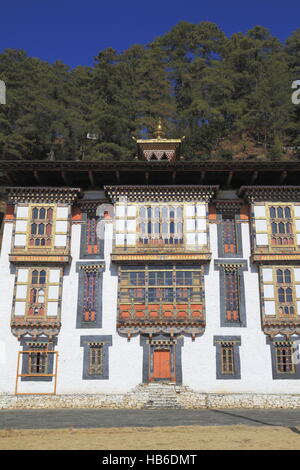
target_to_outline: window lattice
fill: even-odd
[[[86,223],[86,247],[87,253],[92,254],[97,254],[99,251],[97,233],[97,228],[98,218],[96,217],[88,217]]]
[[[225,275],[225,295],[226,319],[229,321],[239,321],[239,285],[238,272],[237,270],[227,271],[225,270],[224,277]]]
[[[33,207],[31,211],[30,231],[29,242],[29,246],[36,247],[46,247],[52,245],[53,219],[54,212],[52,207]]]
[[[99,374],[99,375],[103,374],[103,346],[94,345],[89,347],[89,374]]]
[[[97,276],[97,272],[84,272],[84,295],[83,318],[84,321],[96,321],[96,294]]]
[[[29,293],[28,314],[30,316],[43,316],[45,312],[45,301],[46,281],[47,273],[43,268],[42,270],[34,269],[31,273],[31,284]]]
[[[280,373],[294,373],[295,371],[295,367],[293,361],[293,347],[291,343],[288,343],[284,345],[280,344],[281,345],[275,345],[276,353],[276,363],[277,371]]]
[[[271,241],[272,245],[294,245],[293,224],[291,209],[291,207],[287,206],[273,206],[269,208],[269,213],[271,229]]]
[[[33,347],[31,348],[32,350],[28,352],[28,374],[36,375],[37,374],[47,374],[48,372],[48,353],[43,349],[47,349],[47,345],[45,343],[45,346],[37,347]]]
[[[231,344],[221,344],[221,368],[222,374],[232,374],[232,376],[235,372],[234,355],[234,346]]]
[[[194,269],[183,269],[173,266],[160,269],[154,266],[121,269],[120,275],[119,292],[119,297],[120,303],[141,303],[146,305],[153,303],[199,303],[202,301],[201,278],[201,272]]]
[[[237,253],[236,227],[235,219],[233,217],[225,216],[224,217],[221,223],[222,231],[222,235],[223,249],[225,253],[230,253],[234,254]]]
[[[171,244],[179,245],[183,244],[183,206],[178,206],[172,207],[166,206],[158,207],[146,206],[139,209],[139,242],[142,244]]]
[[[295,311],[293,285],[291,275],[291,271],[288,269],[276,269],[277,292],[279,313],[289,315],[294,315]]]

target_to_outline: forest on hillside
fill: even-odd
[[[259,160],[300,159],[300,105],[293,105],[291,98],[293,80],[300,80],[300,29],[292,33],[283,44],[264,27],[257,26],[245,33],[239,32],[228,38],[215,23],[203,22],[196,24],[181,21],[170,31],[147,45],[134,45],[121,53],[111,48],[99,52],[92,66],[79,66],[73,69],[60,61],[50,63],[28,56],[24,50],[6,49],[0,55],[0,79],[7,83],[7,105],[0,105],[0,160],[128,160],[136,158],[136,145],[131,137],[145,138],[152,135],[160,116],[163,121],[167,137],[185,137],[183,153],[186,160],[214,159],[254,159]]]

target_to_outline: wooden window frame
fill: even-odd
[[[280,265],[274,266],[262,266],[262,269],[268,268],[272,269],[272,281],[263,281],[263,275],[261,275],[261,282],[262,286],[273,286],[274,292],[274,297],[267,297],[263,296],[263,301],[275,301],[275,317],[280,318],[289,318],[293,319],[297,318],[298,314],[298,302],[300,302],[300,297],[297,297],[296,286],[300,286],[300,281],[296,281],[295,278],[294,270],[298,266]],[[283,288],[285,292],[288,287],[292,290],[292,296],[293,300],[289,302],[281,302],[279,298],[279,292],[278,292],[280,288]],[[290,273],[291,282],[288,283],[284,282],[278,282],[277,273],[278,269],[284,271],[289,269]],[[280,309],[285,306],[294,308],[294,313],[292,314],[281,313]],[[266,318],[274,318],[274,316],[270,315],[266,315]]]
[[[48,355],[53,353],[55,360],[54,372],[52,374],[44,373],[40,373],[36,374],[32,373],[20,373],[21,356],[24,354],[36,354],[37,350],[33,349],[28,350],[18,351],[17,370],[16,376],[15,391],[15,395],[56,395],[57,383],[58,356],[58,351],[55,351],[42,348],[42,352]],[[23,377],[54,377],[53,388],[53,392],[19,392],[19,380]]]
[[[268,231],[269,244],[270,248],[278,249],[282,249],[290,247],[293,248],[297,247],[295,220],[294,208],[294,204],[286,203],[269,203],[265,205],[266,209],[266,215]],[[278,227],[281,222],[285,226],[289,223],[291,227],[291,233],[279,233],[279,230],[275,233],[272,232],[272,224],[274,224]],[[273,243],[272,240],[283,240],[287,239],[292,241],[292,243]],[[277,217],[279,207],[282,208],[284,217]],[[290,209],[290,217],[285,217],[285,209]],[[276,212],[276,217],[271,217],[271,209],[274,208]]]
[[[34,249],[43,250],[52,249],[54,245],[55,230],[56,216],[56,206],[53,204],[30,204],[29,209],[28,227],[27,234],[27,247],[30,249]],[[34,240],[41,240],[45,239],[46,241],[45,245],[36,245]],[[45,227],[45,234],[39,234],[39,227],[42,223]],[[46,234],[46,227],[51,223],[51,234],[49,235]],[[32,234],[32,224],[36,224],[37,229],[36,234]],[[40,213],[41,209],[45,209],[45,218],[40,218]],[[36,208],[39,212],[38,217],[34,217],[33,213]],[[48,219],[48,211],[52,209],[52,217]],[[29,242],[33,239],[34,243],[32,246]],[[48,239],[50,243],[47,243]]]
[[[61,296],[61,269],[57,267],[53,268],[43,266],[41,267],[35,266],[37,267],[25,267],[28,271],[28,278],[27,282],[18,282],[18,275],[16,276],[14,296],[14,305],[16,300],[21,301],[21,298],[16,298],[18,286],[26,286],[26,298],[23,299],[26,304],[25,310],[25,314],[21,317],[29,320],[36,319],[47,319],[47,313],[49,305],[52,301],[58,303],[58,311],[56,316],[49,316],[49,320],[59,317],[59,308]],[[50,282],[50,273],[51,269],[56,269],[60,271],[59,282]],[[58,287],[58,298],[49,300],[48,295],[49,295],[49,286]],[[39,292],[42,288],[44,292],[44,300],[42,303],[38,301]],[[42,314],[29,313],[30,309],[36,310],[36,308],[44,310]],[[32,283],[33,274],[36,270],[38,273],[37,283]],[[40,284],[40,276],[41,272],[45,272],[45,282]],[[36,291],[36,302],[32,302],[32,292],[34,288]],[[13,314],[16,318],[20,316],[15,314],[15,310],[13,308]]]
[[[82,322],[95,322],[97,315],[97,292],[99,271],[93,270],[83,270],[84,275],[83,281],[84,285],[83,296],[83,315]]]
[[[275,343],[275,354],[276,368],[276,372],[279,374],[295,374],[296,370],[295,369],[295,365],[293,361],[294,345],[290,342],[286,342],[286,344],[282,343],[278,344]],[[286,361],[289,361],[284,363],[284,357]],[[284,370],[284,368],[286,368],[289,370]]]
[[[101,343],[93,343],[89,344],[89,359],[88,374],[91,375],[103,375],[104,370],[104,366],[103,359],[104,361],[103,353],[104,355],[103,344]]]
[[[235,375],[235,368],[234,347],[234,343],[223,343],[222,341],[221,346],[221,374],[228,375]]]
[[[231,322],[235,322],[240,323],[240,304],[239,297],[240,287],[239,274],[238,269],[229,269],[224,268],[224,285],[225,307],[226,321]]]
[[[238,253],[237,230],[235,216],[235,214],[232,215],[222,214],[221,225],[222,242],[223,252],[226,254],[230,253],[230,254],[234,255]],[[230,227],[228,231],[228,224],[230,221]]]
[[[127,304],[131,305],[138,304],[144,304],[146,308],[152,304],[171,304],[176,305],[192,303],[199,304],[204,304],[204,290],[202,274],[202,269],[197,268],[192,266],[188,267],[183,267],[174,264],[169,266],[165,266],[159,269],[159,267],[154,265],[145,265],[132,270],[132,267],[119,267],[119,273],[118,294],[119,304]],[[167,272],[171,273],[171,284],[163,283],[151,283],[149,273],[164,273],[165,280]],[[129,277],[131,272],[136,273],[145,273],[140,277],[145,280],[140,286],[135,286],[126,281]],[[177,283],[177,273],[182,272],[192,272],[191,284],[185,283],[181,284]],[[166,292],[154,299],[149,301],[149,293],[150,289],[163,292]],[[139,300],[139,295],[132,295],[132,289],[135,293],[142,289],[144,294]],[[178,289],[187,292],[187,296],[179,295]],[[170,296],[170,290],[172,290],[172,296]],[[121,292],[127,290],[129,293]]]
[[[184,236],[183,232],[184,222],[184,205],[182,204],[174,203],[162,204],[147,203],[137,206],[137,235],[138,245],[143,246],[152,246],[158,245],[176,247],[182,247],[184,243]],[[165,224],[167,224],[167,231],[162,230]],[[145,227],[144,233],[141,229],[143,223]],[[174,216],[171,216],[171,210],[174,209]],[[174,227],[173,232],[170,228],[173,223]],[[144,215],[141,215],[141,210],[144,209]],[[181,215],[178,215],[178,210],[181,210]],[[154,230],[158,224],[159,230]],[[181,231],[178,230],[180,223],[181,225]],[[149,211],[151,211],[151,215],[149,217]],[[163,213],[167,210],[167,215]]]

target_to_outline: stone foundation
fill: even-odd
[[[91,408],[114,409],[156,409],[169,408],[179,409],[238,408],[300,408],[300,395],[278,394],[271,395],[267,394],[237,393],[239,394],[210,394],[194,392],[194,391],[185,386],[179,386],[172,384],[152,384],[150,385],[140,385],[130,392],[126,394],[77,394],[55,395],[35,395],[17,396],[9,394],[4,394],[0,395],[0,409],[47,409],[70,408]]]

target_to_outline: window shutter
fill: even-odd
[[[15,233],[14,242],[14,246],[17,247],[25,247],[26,245],[27,229],[28,223],[29,209],[28,205],[26,206],[19,206],[17,207],[16,216]]]
[[[68,222],[69,212],[69,208],[64,206],[57,206],[56,217],[55,232],[55,236],[54,243],[55,247],[66,247],[67,245]]]

